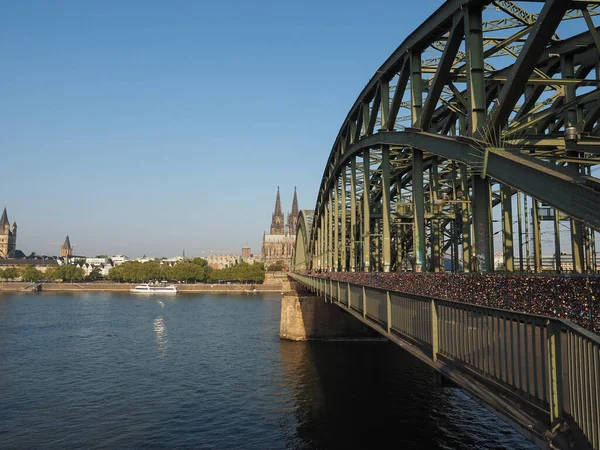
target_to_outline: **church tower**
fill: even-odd
[[[299,212],[298,207],[296,189],[294,186],[294,194],[292,208],[291,213],[289,213],[287,218],[288,230],[289,235],[296,235],[297,231],[297,221]]]
[[[275,208],[274,212],[272,215],[272,221],[270,231],[271,235],[284,235],[284,216],[281,209],[279,186],[278,185],[277,194]]]
[[[67,258],[72,256],[73,252],[68,235],[67,235],[64,243],[61,247],[60,252],[60,256],[63,257],[67,257]]]
[[[16,248],[17,226],[16,222],[14,223],[11,231],[10,223],[8,219],[6,208],[4,208],[2,215],[0,218],[0,258],[4,259],[14,257]]]

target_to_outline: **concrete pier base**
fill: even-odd
[[[379,335],[334,304],[326,303],[323,298],[319,298],[313,293],[305,289],[298,283],[293,280],[289,279],[283,282],[283,286],[281,307],[280,338],[283,339],[300,341],[309,340],[369,339],[377,339]]]

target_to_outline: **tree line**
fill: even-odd
[[[263,263],[248,264],[243,262],[228,268],[218,270],[210,268],[206,260],[202,258],[195,258],[190,260],[177,263],[172,266],[155,261],[150,261],[143,263],[136,261],[128,261],[112,268],[106,278],[112,281],[134,283],[158,281],[184,282],[188,283],[203,282],[225,282],[262,283],[266,274]],[[43,273],[32,265],[27,265],[19,268],[12,267],[0,270],[0,280],[6,280],[11,281],[17,279],[28,281],[50,280],[55,281],[94,281],[102,278],[100,271],[97,267],[86,277],[84,269],[78,265],[64,265],[49,268]]]
[[[24,281],[56,280],[71,281],[80,281],[97,279],[100,275],[99,269],[98,271],[90,273],[90,276],[86,277],[84,270],[80,267],[73,265],[60,266],[49,268],[44,272],[40,271],[32,265],[26,265],[19,268],[11,267],[4,269],[0,269],[0,279],[11,281],[16,279],[20,279]]]

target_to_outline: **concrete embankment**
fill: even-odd
[[[262,285],[254,285],[255,291],[250,291],[252,285],[234,284],[176,284],[179,293],[281,293],[282,288],[281,283],[271,283]],[[119,283],[42,283],[42,292],[127,292],[137,284]],[[28,282],[4,282],[0,284],[0,292],[14,292],[23,291],[26,287],[32,284]]]

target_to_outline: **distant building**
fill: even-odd
[[[285,267],[289,267],[291,263],[292,251],[295,244],[296,237],[298,210],[296,188],[294,188],[294,195],[293,199],[292,210],[287,217],[287,228],[284,223],[284,216],[281,209],[280,194],[278,186],[274,213],[272,215],[272,221],[269,235],[264,233],[263,238],[261,257],[267,267],[271,264],[281,261]]]
[[[104,265],[108,263],[108,258],[97,258],[99,257],[93,258],[89,258],[85,257],[85,263],[95,267],[96,266]]]
[[[185,262],[185,257],[181,256],[177,256],[172,258],[167,258],[160,260],[160,264],[166,264],[170,266],[171,267],[178,263],[183,262]]]
[[[4,208],[2,215],[0,219],[0,259],[15,258],[17,231],[17,226],[16,222],[13,223],[12,230],[11,229],[7,214],[6,208]]]
[[[240,263],[241,259],[240,255],[228,254],[212,254],[206,258],[208,265],[213,269],[222,269],[231,267]]]
[[[56,259],[52,258],[39,258],[29,259],[24,258],[20,259],[13,258],[9,259],[0,259],[0,269],[15,268],[19,268],[31,265],[33,266],[41,272],[44,273],[50,268],[56,267],[58,263]]]
[[[73,251],[72,247],[70,243],[69,237],[67,234],[65,241],[61,247],[60,250],[60,257],[63,258],[68,258],[72,256],[73,255]]]
[[[251,252],[251,248],[247,246],[244,246],[242,249],[242,260],[245,261],[250,258]]]
[[[144,256],[140,258],[136,258],[135,261],[139,262],[144,263],[156,260],[156,258],[152,257],[146,257],[144,254]]]
[[[253,264],[258,263],[262,261],[261,255],[259,254],[252,254],[252,253],[246,258],[242,258],[244,263],[251,264]]]
[[[115,266],[123,263],[129,260],[129,259],[127,256],[118,254],[120,255],[116,255],[110,258]]]

